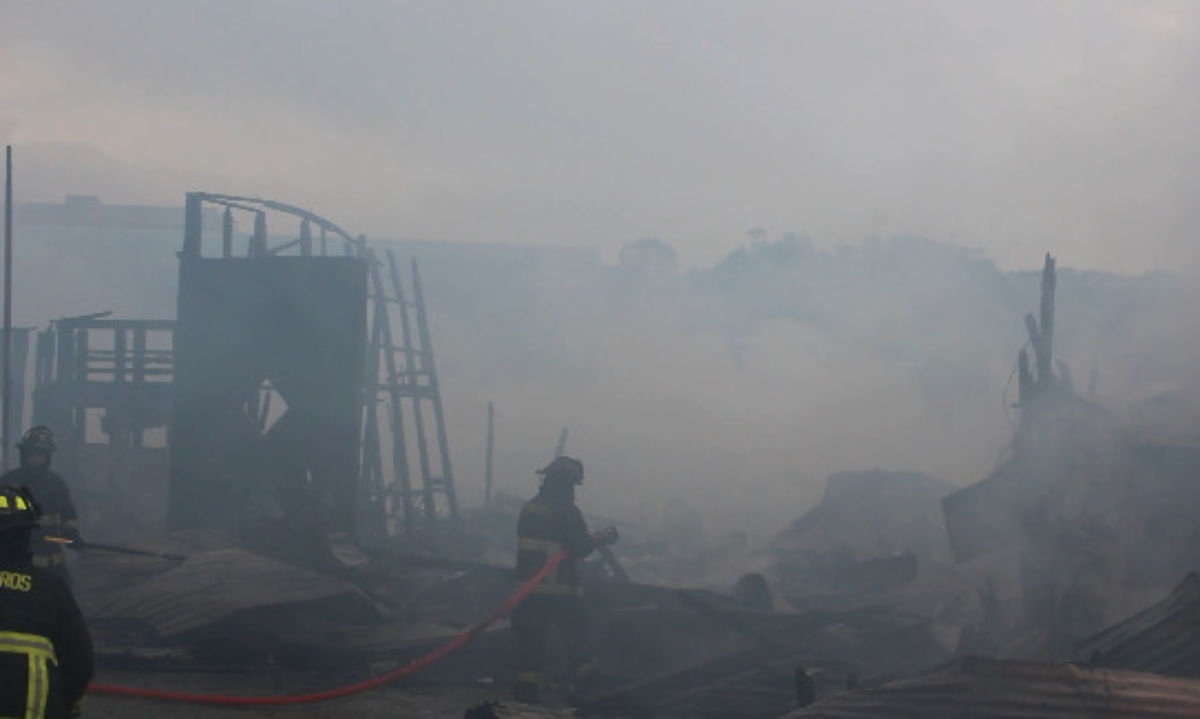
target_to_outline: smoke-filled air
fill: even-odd
[[[183,1],[0,3],[0,144],[10,145],[4,471],[0,484],[0,687],[34,682],[36,657],[10,681],[4,658],[11,615],[2,602],[69,603],[76,643],[59,647],[44,716],[66,716],[77,699],[118,717],[150,689],[176,693],[157,716],[245,715],[229,697],[279,694],[298,716],[637,717],[926,716],[912,698],[924,692],[966,717],[1104,711],[1162,717],[1200,714],[1200,636],[1178,616],[1200,610],[1200,375],[1200,4],[1165,0],[733,2]],[[28,712],[35,695],[0,692],[0,716]]]

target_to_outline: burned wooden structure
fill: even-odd
[[[1078,642],[1145,605],[1146,598],[1169,589],[1200,560],[1194,541],[1200,493],[1194,474],[1200,465],[1200,447],[1174,445],[1149,437],[1129,425],[1122,414],[1075,394],[1067,366],[1053,357],[1054,300],[1057,268],[1048,254],[1042,277],[1040,321],[1027,315],[1026,323],[1035,357],[1035,370],[1023,349],[1018,358],[1020,420],[1005,459],[990,476],[943,499],[943,511],[955,560],[967,564],[1006,552],[1016,566],[1020,586],[1004,631],[985,627],[981,633],[1004,637],[974,648],[1007,656],[1072,658]]]
[[[1027,351],[1024,347],[1019,351],[1017,363],[1018,381],[1018,407],[1028,408],[1035,398],[1046,396],[1052,392],[1057,382],[1054,370],[1054,347],[1055,293],[1057,284],[1056,261],[1048,252],[1045,257],[1041,283],[1041,295],[1038,319],[1031,313],[1026,315],[1025,322],[1029,338],[1028,345],[1034,350],[1035,368],[1031,368]],[[1064,365],[1060,363],[1058,367],[1060,375],[1069,377]]]
[[[360,487],[371,492],[367,504],[371,509],[361,536],[371,542],[399,533],[407,539],[435,539],[441,517],[457,522],[458,508],[443,407],[417,261],[411,262],[412,296],[409,300],[393,252],[386,252],[387,282],[383,279],[382,264],[371,249],[365,252],[371,269],[372,318],[367,371],[368,381]],[[411,421],[411,438],[405,429],[406,421]],[[412,462],[414,446],[417,462],[415,471]],[[431,432],[437,447],[429,447]]]
[[[31,422],[53,427],[61,449],[55,460],[79,496],[85,526],[102,538],[152,537],[168,530],[215,528],[230,530],[260,545],[265,537],[296,545],[295,527],[303,537],[346,530],[368,544],[385,544],[397,537],[434,543],[458,512],[448,441],[429,324],[416,260],[404,271],[390,251],[378,256],[363,236],[353,236],[325,218],[282,202],[193,192],[186,199],[183,245],[180,252],[176,319],[116,319],[107,312],[58,319],[36,335]],[[14,397],[23,400],[30,330],[14,332]],[[8,408],[13,427],[27,426],[22,401]],[[268,218],[287,229],[269,234]],[[249,215],[245,232],[234,220]]]
[[[164,502],[167,477],[166,431],[171,412],[174,365],[173,320],[119,320],[102,313],[57,320],[36,336],[32,423],[53,427],[61,449],[56,458],[60,471],[75,481],[85,524],[103,525],[110,536],[120,526],[125,534],[162,532],[162,511],[154,506]]]
[[[417,264],[411,263],[413,300],[407,298],[396,259],[388,252],[385,265],[362,236],[353,236],[326,219],[300,208],[270,200],[193,192],[186,199],[184,244],[180,256],[175,392],[172,429],[171,527],[227,526],[249,518],[231,515],[231,505],[254,515],[253,522],[273,516],[289,527],[304,527],[316,532],[353,531],[365,542],[378,544],[399,533],[411,539],[432,532],[441,520],[458,514],[437,373]],[[219,250],[205,252],[204,206],[224,208]],[[268,212],[283,215],[299,226],[296,239],[278,240],[267,232]],[[234,213],[250,213],[254,223],[242,249],[235,231]]]

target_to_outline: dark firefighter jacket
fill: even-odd
[[[28,719],[58,719],[75,715],[93,673],[93,650],[87,627],[66,583],[49,571],[34,566],[27,560],[0,560],[0,717],[18,717]]]
[[[66,562],[65,544],[45,541],[44,536],[58,536],[76,540],[79,536],[79,526],[76,512],[69,489],[61,476],[49,469],[35,469],[22,466],[0,476],[0,485],[7,484],[27,487],[43,513],[40,523],[40,528],[33,533],[31,546],[34,566],[51,567]]]
[[[596,548],[596,543],[589,534],[583,515],[569,494],[558,495],[543,488],[538,495],[524,505],[518,518],[518,548],[516,574],[518,581],[528,580],[558,551],[566,549],[570,554],[546,579],[531,591],[538,594],[566,596],[582,596],[578,581],[578,561]]]

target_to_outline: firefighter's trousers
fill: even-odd
[[[557,628],[563,640],[568,668],[572,676],[572,683],[582,683],[595,667],[588,641],[587,613],[581,597],[535,594],[531,595],[515,609],[512,620],[516,643],[514,698],[521,701],[536,701],[539,687],[542,682],[548,642],[551,627]]]

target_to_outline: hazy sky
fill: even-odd
[[[922,233],[943,241],[983,247],[1004,266],[1037,266],[1044,249],[1053,249],[1070,265],[1126,270],[1195,266],[1196,227],[1200,227],[1200,2],[968,1],[703,2],[699,0],[495,2],[143,1],[68,2],[4,0],[0,4],[0,140],[17,145],[19,200],[55,200],[68,193],[98,193],[110,202],[176,203],[191,189],[258,194],[301,204],[371,235],[598,247],[610,259],[627,240],[657,234],[675,245],[686,264],[708,264],[744,240],[747,228],[808,233],[827,246],[873,234]]]

